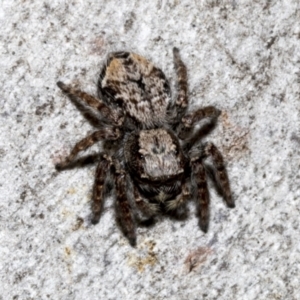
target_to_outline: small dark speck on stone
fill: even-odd
[[[66,127],[68,123],[66,122],[65,122],[60,125],[60,129],[62,129],[66,128]]]

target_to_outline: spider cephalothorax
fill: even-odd
[[[199,224],[202,230],[206,232],[208,227],[209,213],[209,197],[206,180],[206,174],[209,170],[228,206],[234,207],[227,175],[221,154],[212,143],[201,143],[204,134],[213,128],[220,113],[216,108],[209,106],[187,113],[188,102],[187,91],[187,75],[186,68],[181,60],[178,49],[173,49],[175,67],[178,78],[178,86],[177,97],[175,101],[171,100],[169,84],[163,72],[143,57],[133,53],[125,52],[116,52],[109,55],[100,75],[98,83],[98,98],[58,81],[58,86],[76,102],[80,100],[87,108],[93,110],[97,117],[93,122],[98,130],[77,143],[67,158],[56,166],[58,170],[66,168],[75,162],[77,154],[91,146],[98,141],[103,140],[103,153],[98,155],[98,164],[92,197],[93,223],[98,223],[100,216],[103,202],[108,190],[107,185],[114,186],[116,201],[116,210],[121,229],[132,245],[136,243],[135,226],[141,221],[152,219],[160,212],[175,214],[186,206],[187,200],[194,199],[198,205]],[[208,119],[204,129],[194,130],[195,125],[203,119]],[[204,161],[206,157],[211,157],[212,166],[207,167]],[[92,115],[85,114],[89,119]]]

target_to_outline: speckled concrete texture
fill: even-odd
[[[3,0],[0,5],[0,82],[1,86],[0,107],[0,299],[248,299],[300,299],[300,247],[299,236],[300,160],[300,5],[298,0],[283,1],[193,0],[115,1],[111,0],[89,1],[14,1]],[[96,83],[100,68],[107,53],[118,50],[129,50],[142,54],[164,70],[174,91],[175,77],[172,59],[172,46],[180,47],[182,58],[188,67],[190,100],[194,108],[212,104],[222,110],[218,125],[207,139],[214,142],[224,155],[236,204],[235,210],[228,209],[211,185],[211,217],[209,231],[205,234],[199,230],[194,207],[191,203],[189,217],[183,222],[162,218],[151,228],[138,228],[137,248],[131,248],[116,225],[112,197],[107,199],[100,223],[94,226],[89,223],[91,192],[95,166],[55,172],[54,163],[69,152],[73,144],[93,129],[56,85],[57,80],[75,84],[92,94],[96,93]],[[94,146],[91,151],[98,151],[100,146]]]

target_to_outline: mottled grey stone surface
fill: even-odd
[[[3,0],[0,5],[0,84],[1,88],[0,103],[0,299],[295,299],[299,299],[300,247],[299,237],[300,185],[299,177],[300,115],[300,6],[298,0],[282,1],[163,0],[147,1],[13,1]],[[55,85],[58,80],[77,84],[90,93],[96,93],[95,85],[102,62],[108,52],[123,49],[137,52],[147,57],[164,70],[174,88],[175,78],[172,60],[172,46],[178,46],[189,71],[190,100],[194,106],[215,105],[223,111],[216,129],[208,138],[220,148],[226,161],[236,204],[236,209],[229,210],[211,187],[211,218],[209,232],[204,235],[198,228],[194,207],[190,204],[190,216],[184,223],[162,218],[153,228],[138,228],[138,248],[131,248],[115,224],[112,198],[107,200],[101,222],[96,226],[89,225],[91,189],[93,181],[94,166],[57,173],[53,166],[57,160],[68,153],[73,144],[92,130],[83,117]]]

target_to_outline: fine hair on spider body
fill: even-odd
[[[173,48],[175,70],[177,75],[177,95],[175,101],[172,101],[169,83],[162,71],[145,58],[137,54],[129,52],[118,52],[110,53],[101,71],[97,85],[98,93],[96,97],[58,81],[57,86],[72,99],[75,99],[98,116],[94,119],[87,114],[84,115],[98,128],[94,132],[76,143],[69,155],[55,167],[59,170],[66,169],[78,161],[78,153],[85,150],[99,141],[103,141],[103,152],[93,158],[97,165],[92,197],[92,224],[98,223],[105,198],[112,186],[115,196],[115,205],[118,223],[132,246],[136,245],[136,228],[137,224],[153,220],[158,213],[177,215],[184,214],[188,199],[197,203],[197,213],[201,230],[207,233],[209,220],[209,195],[206,178],[209,171],[228,207],[234,207],[230,186],[222,155],[212,142],[202,143],[203,137],[213,129],[220,114],[219,110],[211,105],[188,112],[188,94],[187,71],[177,48]],[[199,129],[194,128],[204,119],[208,121]],[[212,164],[209,168],[205,162],[205,158],[210,158]]]

